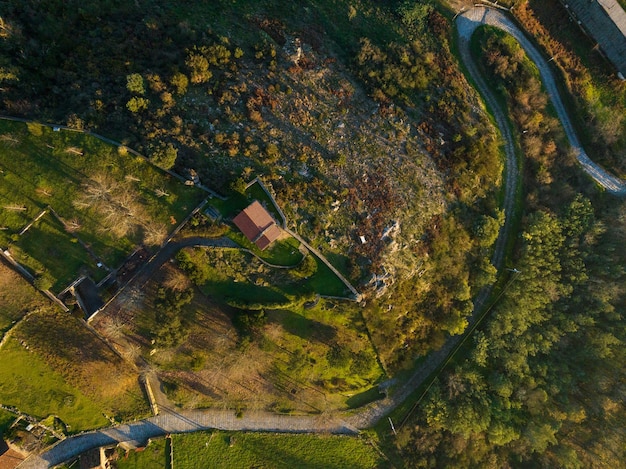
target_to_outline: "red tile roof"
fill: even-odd
[[[281,232],[275,221],[263,206],[257,201],[255,201],[232,220],[235,224],[251,242],[255,243],[259,249],[263,250],[267,247],[280,236]]]

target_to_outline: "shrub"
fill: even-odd
[[[126,87],[132,94],[136,94],[141,95],[145,94],[145,83],[143,77],[137,73],[127,75],[126,79],[127,81]]]

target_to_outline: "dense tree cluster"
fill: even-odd
[[[440,375],[416,413],[409,418],[397,441],[411,467],[604,467],[619,464],[626,456],[623,432],[626,416],[623,400],[625,373],[621,365],[626,337],[621,311],[624,307],[624,256],[614,250],[625,241],[624,203],[578,194],[564,180],[569,169],[555,163],[542,144],[538,150],[523,137],[522,142],[530,160],[525,169],[525,180],[533,184],[527,191],[523,230],[516,252],[516,270],[502,286],[488,323],[472,337],[472,346],[451,368]],[[545,99],[536,82],[536,73],[517,44],[510,38],[492,31],[480,33],[486,70],[508,100],[516,127],[522,137],[525,129],[532,129],[534,138],[552,138],[545,126]],[[544,163],[555,178],[547,177]],[[478,223],[477,232],[489,224]]]
[[[520,257],[516,266],[521,273],[512,274],[488,325],[473,337],[473,347],[467,358],[456,363],[453,369],[443,374],[429,393],[417,424],[413,421],[402,436],[413,442],[402,449],[415,455],[415,467],[455,466],[470,467],[489,463],[502,467],[512,464],[540,464],[546,467],[588,467],[597,455],[601,458],[597,463],[622,460],[624,445],[619,446],[620,436],[612,431],[593,433],[589,427],[623,425],[626,413],[619,397],[623,391],[624,374],[620,364],[625,333],[618,310],[623,292],[623,268],[607,267],[612,264],[611,246],[618,240],[596,216],[590,200],[578,195],[558,216],[544,209],[529,214],[523,235]]]
[[[168,288],[160,288],[155,303],[155,311],[157,328],[152,332],[155,347],[174,347],[180,345],[186,338],[188,334],[188,329],[187,318],[183,314],[183,308],[193,300],[194,294],[193,289],[179,290]]]

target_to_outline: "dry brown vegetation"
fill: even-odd
[[[132,178],[127,178],[121,181],[107,174],[98,173],[91,177],[89,181],[83,185],[82,192],[74,203],[76,207],[82,210],[88,209],[96,215],[101,223],[101,229],[103,233],[110,233],[116,238],[123,238],[134,234],[139,230],[143,230],[143,242],[151,246],[160,245],[167,236],[167,228],[164,224],[153,220],[147,212],[145,207],[141,202],[140,195],[134,186]],[[69,229],[73,230],[73,225],[69,221]]]
[[[27,313],[37,309],[47,307],[49,303],[45,298],[23,279],[13,270],[0,261],[0,332],[3,332],[10,328],[15,321],[17,321]]]
[[[92,324],[124,354],[141,356],[157,369],[169,399],[181,407],[224,406],[315,413],[345,406],[345,398],[370,386],[380,373],[375,364],[374,355],[356,310],[341,308],[323,301],[313,308],[304,311],[291,308],[265,311],[266,322],[254,329],[251,336],[245,335],[232,324],[240,311],[214,301],[196,289],[192,301],[181,309],[185,340],[172,346],[160,346],[151,339],[158,326],[155,312],[159,289],[163,284],[179,289],[186,278],[172,265],[166,264],[144,290],[144,297],[115,313],[108,311],[97,316]],[[349,355],[334,357],[332,350],[349,350]],[[348,367],[354,371],[356,365],[361,367],[358,372],[348,373]]]
[[[97,336],[80,320],[60,311],[48,309],[31,315],[23,321],[15,332],[15,336],[31,350],[35,352],[54,370],[62,375],[68,383],[99,403],[108,414],[118,419],[126,419],[144,414],[148,408],[139,384],[137,371],[113,352],[105,342]]]

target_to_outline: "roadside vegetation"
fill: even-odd
[[[547,55],[553,58],[563,78],[566,90],[570,93],[570,108],[577,117],[578,128],[588,153],[594,159],[616,174],[622,177],[626,177],[626,160],[623,156],[626,149],[626,122],[624,110],[626,106],[626,88],[616,76],[611,64],[596,50],[594,41],[586,36],[569,17],[563,5],[559,2],[545,2],[533,0],[526,2],[521,2],[514,7],[515,16],[545,50]]]
[[[346,468],[382,468],[387,467],[385,462],[377,452],[363,440],[353,437],[251,433],[216,432],[202,432],[186,435],[172,435],[176,467],[184,468],[211,467],[227,467],[240,468],[263,466],[278,468]]]
[[[113,467],[117,469],[171,469],[169,453],[169,441],[165,438],[157,438],[149,441],[148,445],[140,451],[124,451],[119,448],[117,457],[113,461]]]
[[[293,468],[344,468],[348,467],[358,469],[391,467],[383,457],[365,440],[353,437],[324,435],[276,434],[213,431],[172,435],[173,461],[175,467],[187,468],[210,467],[229,467],[235,469],[254,467]],[[142,451],[119,452],[113,464],[116,469],[153,469],[169,467],[169,442],[164,439],[155,439]]]
[[[567,157],[546,143],[562,138],[552,121],[535,69],[518,45],[509,36],[485,27],[475,38],[479,60],[507,104],[526,155],[524,218],[513,265],[517,270],[502,287],[500,299],[493,309],[490,320],[472,337],[472,344],[439,377],[414,413],[398,417],[403,424],[394,443],[411,467],[475,467],[487,464],[496,466],[591,467],[619,465],[624,456],[623,431],[626,415],[622,400],[624,375],[622,366],[624,333],[619,312],[624,306],[624,256],[615,250],[624,242],[625,202],[601,196]]]

